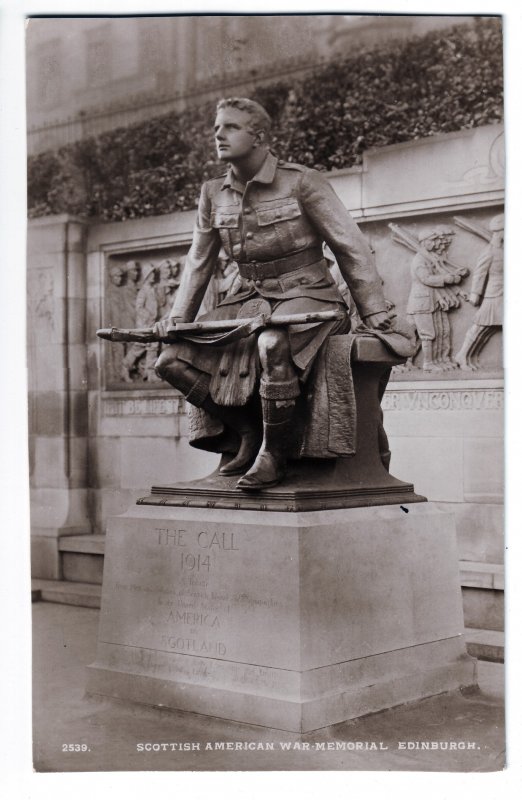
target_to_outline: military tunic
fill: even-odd
[[[230,168],[225,176],[207,181],[202,187],[192,243],[171,315],[177,321],[194,321],[214,269],[221,247],[238,265],[241,281],[234,283],[234,294],[230,294],[214,309],[198,319],[235,318],[244,302],[254,298],[262,298],[270,303],[271,309],[280,313],[302,313],[346,307],[345,301],[331,276],[322,253],[322,243],[326,242],[334,255],[362,317],[387,310],[381,282],[369,247],[355,223],[323,174],[315,170],[279,160],[269,152],[258,173],[245,185],[238,181]],[[292,359],[300,377],[305,380],[315,355],[328,336],[341,330],[339,321],[289,327],[289,336]],[[224,355],[219,348],[185,342],[176,345],[178,357],[210,374],[214,373]]]

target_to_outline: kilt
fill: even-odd
[[[473,321],[475,325],[482,326],[503,326],[503,296],[499,296],[497,297],[485,297],[476,313]]]
[[[245,405],[252,396],[260,373],[256,333],[242,339],[223,345],[202,342],[180,341],[173,345],[176,357],[210,376],[210,395],[217,404],[228,406]],[[317,273],[318,279],[301,286],[288,287],[288,275],[285,281],[285,290],[281,291],[280,281],[263,281],[262,287],[255,287],[250,280],[245,289],[226,297],[217,307],[198,317],[197,321],[229,319],[236,319],[247,301],[259,299],[269,304],[272,314],[296,314],[343,309],[347,311],[346,303],[325,267]],[[301,381],[306,382],[318,351],[330,335],[348,332],[350,326],[348,315],[345,319],[299,325],[291,325],[287,327],[292,362]]]

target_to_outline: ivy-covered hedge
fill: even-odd
[[[461,25],[354,55],[333,63],[300,80],[259,87],[252,96],[265,106],[274,119],[273,151],[283,158],[327,170],[349,167],[361,162],[363,150],[502,120],[503,94],[501,21],[496,18],[477,18],[471,26]],[[215,107],[213,103],[166,115],[130,127],[119,129],[29,158],[28,171],[29,211],[31,217],[64,212],[109,220],[122,220],[195,208],[201,182],[224,168],[215,158],[212,134]]]

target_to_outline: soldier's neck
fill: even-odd
[[[255,176],[264,162],[268,153],[268,149],[256,149],[247,156],[236,161],[230,162],[231,168],[235,178],[243,184],[245,184]]]

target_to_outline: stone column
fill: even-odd
[[[90,533],[87,499],[87,429],[88,425],[85,329],[85,225],[81,220],[63,215],[34,220],[28,227],[28,332],[29,430],[33,576],[48,579],[60,579],[59,538],[65,535]]]

